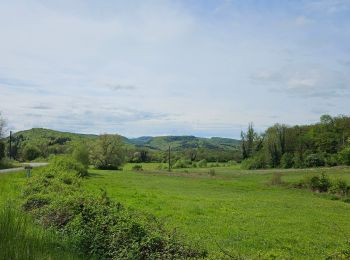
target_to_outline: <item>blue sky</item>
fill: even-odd
[[[34,127],[42,127],[68,131],[88,133],[118,133],[131,137],[146,135],[183,135],[239,137],[240,130],[252,121],[260,131],[277,122],[293,125],[317,122],[321,114],[347,114],[350,110],[350,0],[272,1],[235,0],[121,1],[46,0],[0,1],[0,110],[8,122],[8,129],[17,131]]]

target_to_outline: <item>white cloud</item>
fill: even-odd
[[[67,1],[27,1],[16,0],[0,2],[0,108],[8,119],[10,125],[17,130],[37,126],[50,127],[73,131],[95,132],[119,132],[125,135],[143,135],[166,133],[239,136],[238,126],[254,121],[257,126],[267,125],[291,112],[280,107],[286,104],[302,108],[305,103],[303,98],[330,95],[339,99],[347,93],[348,79],[345,73],[346,66],[336,67],[334,60],[350,60],[347,47],[350,43],[347,32],[329,26],[324,29],[322,21],[310,13],[290,12],[282,4],[275,8],[263,8],[244,2],[232,1],[221,1],[214,4],[196,3],[200,8],[193,11],[193,1]],[[344,98],[335,112],[348,109]],[[304,114],[300,120],[312,120],[314,115]],[[297,59],[297,65],[290,67],[287,63]],[[321,105],[315,102],[310,109],[316,109]],[[313,72],[313,63],[318,65]],[[270,88],[279,90],[271,93]],[[335,25],[345,25],[340,21]],[[296,26],[304,26],[300,31]]]

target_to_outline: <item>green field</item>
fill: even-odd
[[[331,200],[328,196],[313,193],[307,190],[301,190],[278,186],[270,186],[270,182],[273,172],[282,172],[284,181],[295,182],[310,174],[324,172],[334,178],[341,177],[350,181],[350,168],[328,168],[304,170],[273,170],[251,171],[240,170],[235,167],[223,167],[215,168],[216,176],[208,176],[208,169],[193,169],[179,170],[169,173],[155,170],[158,164],[146,164],[143,172],[131,172],[131,165],[127,165],[123,171],[107,171],[91,170],[91,176],[84,183],[87,190],[98,191],[102,188],[107,190],[108,194],[114,199],[126,205],[155,215],[164,221],[169,229],[176,228],[178,232],[184,235],[186,240],[209,250],[211,258],[223,257],[223,250],[232,255],[248,258],[260,256],[264,258],[277,256],[285,258],[324,258],[345,247],[350,234],[349,216],[350,210],[350,205],[341,201]]]
[[[149,164],[143,165],[144,170],[139,172],[131,171],[132,164],[127,164],[122,171],[112,171],[90,170],[90,175],[83,183],[84,188],[94,193],[106,188],[110,197],[128,206],[156,216],[163,221],[168,229],[176,229],[188,243],[197,245],[208,250],[210,259],[222,258],[227,254],[249,258],[260,257],[264,259],[272,257],[322,259],[346,247],[346,243],[350,236],[350,227],[349,222],[350,204],[341,201],[331,200],[329,195],[313,193],[307,190],[295,189],[285,186],[271,186],[270,181],[274,172],[281,172],[283,181],[290,183],[299,181],[307,175],[324,172],[334,179],[340,177],[350,182],[350,168],[326,168],[302,170],[270,170],[252,171],[240,170],[238,166],[215,168],[216,176],[210,176],[207,168],[178,169],[170,173],[156,170],[159,164]],[[51,258],[58,259],[62,256],[73,259],[78,258],[70,253],[57,252],[54,237],[30,222],[30,218],[17,218],[25,224],[26,236],[20,235],[22,240],[18,242],[18,235],[14,236],[7,235],[7,239],[12,239],[12,244],[25,250],[39,251],[39,259]],[[18,205],[21,188],[25,181],[25,172],[0,174],[0,205],[2,210],[6,204],[14,208]],[[0,239],[3,239],[2,245],[10,245],[4,242],[4,231]],[[53,240],[47,244],[42,242],[48,238]],[[2,213],[0,224],[4,225],[4,217]],[[12,224],[11,228],[20,224]]]

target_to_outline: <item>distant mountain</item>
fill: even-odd
[[[169,145],[173,148],[171,149],[180,151],[187,148],[201,148],[225,150],[236,150],[241,142],[234,139],[217,137],[207,138],[203,138],[192,136],[159,136],[155,137],[147,136],[142,136],[144,137],[131,138],[122,137],[126,144],[137,147],[143,147],[155,150],[167,150]],[[80,134],[67,132],[63,132],[41,128],[33,128],[33,129],[17,132],[13,134],[14,139],[20,139],[21,142],[36,144],[37,143],[47,143],[51,145],[64,145],[73,142],[85,141],[90,142],[97,139],[99,135],[89,134]]]

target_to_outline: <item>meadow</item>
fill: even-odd
[[[297,189],[284,185],[274,186],[270,183],[274,173],[281,173],[283,182],[296,183],[307,176],[317,173],[325,173],[332,179],[342,178],[350,183],[350,167],[277,170],[241,170],[239,165],[215,167],[215,174],[209,174],[209,168],[175,169],[171,172],[159,170],[159,163],[142,164],[143,171],[132,171],[134,164],[126,164],[123,170],[114,171],[90,169],[90,176],[83,180],[83,188],[93,193],[100,193],[103,188],[110,197],[126,206],[157,217],[170,230],[175,230],[187,243],[208,250],[210,259],[220,259],[233,257],[245,259],[257,258],[264,259],[278,258],[309,259],[324,259],[347,247],[347,242],[350,237],[350,227],[348,220],[350,205],[340,200],[332,200],[330,196],[316,193],[303,189]],[[21,189],[26,180],[24,171],[16,173],[0,174],[0,225],[1,229],[0,240],[1,249],[0,258],[25,259],[78,259],[82,257],[70,251],[68,241],[59,241],[55,234],[36,225],[30,217],[18,211]]]
[[[215,168],[215,175],[208,174],[208,168],[177,169],[172,172],[158,171],[158,164],[143,164],[143,171],[132,171],[132,164],[127,164],[122,171],[111,171],[91,170],[91,176],[84,181],[85,188],[93,192],[98,192],[104,188],[110,197],[128,206],[156,216],[170,229],[175,229],[189,242],[205,248],[209,251],[209,258],[221,258],[230,256],[248,258],[301,258],[316,259],[325,258],[346,247],[347,241],[350,237],[350,226],[348,220],[350,205],[341,201],[333,200],[328,196],[315,193],[309,191],[282,186],[271,186],[270,182],[274,172],[282,173],[282,180],[291,183],[296,182],[308,175],[315,173],[326,173],[333,179],[340,177],[350,182],[350,167],[323,168],[302,170],[262,170],[256,171],[240,170],[238,166]]]

